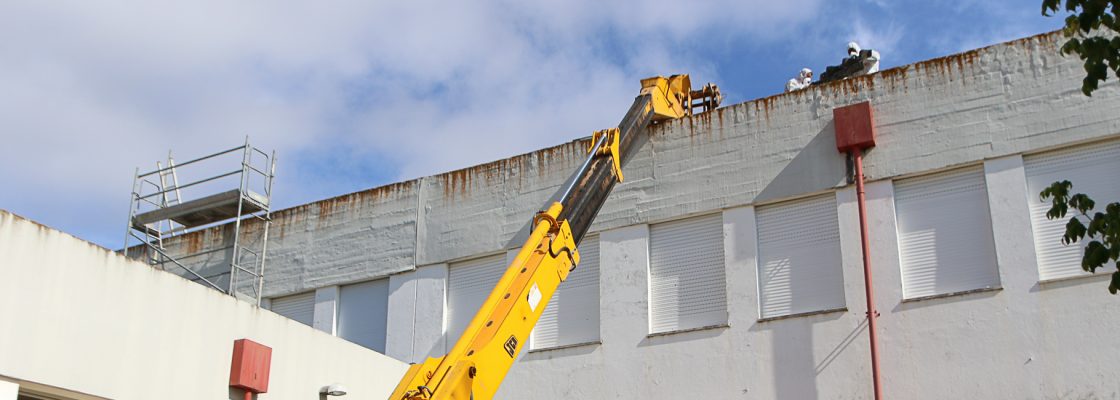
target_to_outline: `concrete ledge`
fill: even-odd
[[[939,299],[952,297],[963,296],[980,293],[1002,291],[1004,287],[991,287],[989,288],[983,288],[940,294],[909,298],[903,298],[901,303],[906,303],[919,302],[929,300]]]
[[[594,341],[566,345],[543,348],[535,349],[530,349],[528,353],[538,353],[545,352],[568,349],[589,346],[597,346],[602,344],[602,342],[598,340]]]
[[[815,311],[805,312],[773,317],[761,318],[757,319],[757,323],[762,323],[781,320],[788,319],[835,313],[840,312],[847,312],[849,308],[844,307]]]
[[[661,337],[666,336],[691,332],[711,330],[721,329],[726,328],[731,328],[730,324],[725,323],[725,324],[712,325],[708,326],[693,328],[684,329],[662,332],[653,333],[647,334],[647,338]]]

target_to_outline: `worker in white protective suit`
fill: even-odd
[[[813,73],[810,68],[802,68],[797,77],[789,80],[786,85],[786,92],[790,92],[806,88],[811,85]]]
[[[849,57],[862,59],[863,69],[854,75],[856,76],[874,73],[879,71],[880,55],[877,51],[873,50],[862,51],[859,45],[855,42],[849,42],[848,47],[848,53]]]

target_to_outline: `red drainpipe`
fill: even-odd
[[[859,216],[863,261],[865,292],[868,314],[868,323],[874,392],[874,399],[881,400],[882,391],[880,378],[877,333],[877,320],[879,314],[875,306],[870,256],[870,249],[866,214],[864,180],[862,164],[862,150],[856,150],[848,153],[854,158],[856,186],[859,212]]]
[[[877,325],[878,312],[875,306],[867,222],[862,155],[864,150],[875,146],[875,132],[872,109],[868,101],[839,108],[833,110],[837,147],[840,152],[846,152],[854,161],[854,179],[856,184],[864,275],[865,293],[867,311],[874,396],[874,400],[882,400],[882,389],[880,376]]]

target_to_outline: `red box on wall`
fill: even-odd
[[[230,386],[246,390],[255,393],[266,393],[268,388],[271,357],[271,348],[247,339],[239,339],[234,342],[233,357],[230,379]]]
[[[866,149],[875,146],[876,133],[874,124],[873,111],[869,102],[864,102],[833,109],[837,149],[841,152]]]

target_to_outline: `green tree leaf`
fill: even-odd
[[[1108,289],[1111,294],[1115,295],[1120,289],[1120,269],[1112,274],[1111,282]],[[1118,264],[1117,268],[1120,268],[1120,264]]]
[[[1084,237],[1087,230],[1078,218],[1072,217],[1067,224],[1065,233],[1062,239],[1063,244],[1069,245],[1076,242]]]
[[[1086,74],[1082,82],[1082,93],[1089,97],[1099,87],[1100,82],[1108,80],[1110,70],[1120,79],[1120,39],[1115,35],[1120,29],[1120,19],[1115,15],[1120,6],[1120,1],[1112,0],[1061,0],[1043,0],[1041,13],[1045,16],[1053,16],[1062,9],[1069,14],[1065,18],[1063,31],[1068,40],[1061,48],[1061,54],[1066,55],[1077,54],[1083,61]]]
[[[1083,214],[1086,214],[1095,207],[1095,202],[1085,194],[1080,194],[1080,193],[1069,197],[1069,205],[1073,207]]]
[[[1088,272],[1093,272],[1103,264],[1108,261],[1108,251],[1100,241],[1091,241],[1086,247],[1082,262],[1082,269]]]

